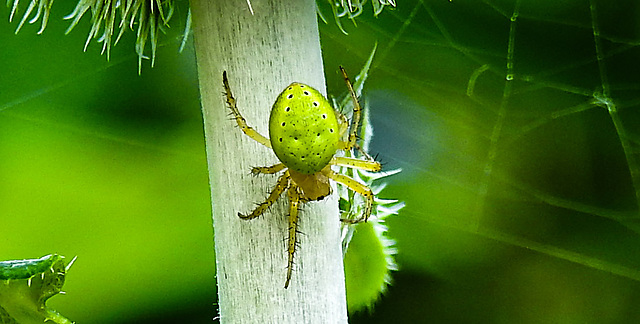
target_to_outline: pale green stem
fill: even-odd
[[[218,0],[192,0],[193,27],[204,118],[208,161],[212,194],[219,306],[221,323],[347,323],[347,316],[337,202],[334,194],[323,201],[306,204],[300,215],[300,243],[295,256],[295,267],[289,289],[284,289],[287,260],[284,240],[287,232],[287,208],[286,195],[261,217],[249,221],[241,220],[236,214],[250,212],[258,202],[262,202],[276,182],[277,176],[267,175],[251,176],[251,167],[274,165],[277,161],[271,150],[245,136],[230,118],[222,93],[222,72],[226,69],[239,109],[249,125],[267,137],[269,111],[278,94],[292,81],[303,82],[324,92],[325,84],[314,0],[279,1],[275,0],[252,1],[253,14],[244,1]]]

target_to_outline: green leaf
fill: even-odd
[[[392,282],[390,272],[398,269],[392,257],[396,250],[392,248],[393,242],[383,237],[387,228],[376,220],[354,225],[355,231],[345,257],[345,272],[348,308],[351,313],[365,309],[370,309],[385,291],[387,286]]]
[[[15,260],[0,262],[0,324],[19,324],[42,323],[46,321],[51,321],[58,324],[67,324],[72,322],[58,313],[46,306],[46,301],[60,292],[64,284],[66,273],[75,259],[68,264],[64,262],[64,257],[56,254],[51,254],[38,259]]]

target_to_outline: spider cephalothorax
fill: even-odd
[[[333,108],[320,92],[310,86],[300,83],[293,83],[286,87],[278,97],[272,108],[269,123],[269,140],[246,124],[237,107],[228,82],[226,71],[222,74],[227,103],[238,125],[244,133],[256,141],[272,149],[281,162],[272,166],[251,168],[253,174],[273,174],[284,171],[266,200],[259,204],[249,215],[237,214],[241,219],[252,219],[262,215],[286,190],[290,202],[288,222],[289,228],[287,243],[288,262],[285,289],[290,282],[297,239],[297,228],[300,204],[320,200],[331,193],[330,179],[335,181],[360,194],[365,198],[365,206],[363,214],[359,219],[342,221],[352,223],[368,220],[372,210],[374,195],[369,187],[351,178],[331,170],[332,165],[354,168],[376,172],[382,168],[377,161],[334,156],[338,150],[351,150],[356,144],[356,134],[362,109],[358,102],[356,95],[344,69],[340,67],[354,104],[352,122],[350,126],[345,116],[337,112]],[[348,129],[349,133],[346,141],[341,140]]]

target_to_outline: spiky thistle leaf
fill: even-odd
[[[38,259],[14,260],[0,262],[0,323],[15,324],[24,324],[48,322],[59,324],[71,324],[72,322],[47,306],[46,301],[50,298],[60,293],[65,281],[66,273],[74,262],[75,258],[68,263],[64,262],[64,257],[57,254],[51,254]]]
[[[366,0],[329,0],[333,15],[337,25],[344,34],[348,34],[343,27],[341,21],[343,19],[349,19],[355,24],[355,18],[361,14],[362,14]],[[378,16],[386,7],[396,7],[396,0],[371,0],[374,16]],[[317,12],[324,22],[327,23],[327,21],[320,11]]]
[[[54,0],[31,0],[16,29],[15,32],[17,34],[23,26],[27,19],[30,25],[36,22],[42,17],[41,27],[37,33],[40,34],[43,32],[46,27],[50,13],[50,10]],[[20,0],[14,0],[12,4],[12,9],[9,18],[9,22],[12,22],[15,15],[18,12]],[[33,17],[29,18],[37,6],[37,10]],[[11,0],[7,0],[7,7],[11,2]]]
[[[168,25],[174,11],[174,1],[168,0],[80,0],[72,13],[65,17],[65,19],[73,19],[66,33],[70,32],[78,23],[85,13],[91,11],[91,28],[84,47],[85,52],[91,40],[94,39],[103,45],[102,53],[106,52],[109,59],[111,45],[116,45],[127,29],[136,30],[137,39],[135,49],[139,59],[139,73],[143,59],[150,59],[145,53],[146,44],[149,40],[151,51],[151,66],[154,65],[159,32],[163,32]]]
[[[380,194],[387,184],[379,180],[398,173],[400,169],[383,172],[371,172],[350,168],[340,168],[339,172],[369,186],[374,192],[374,207],[368,222],[354,225],[343,225],[342,232],[342,244],[345,261],[345,273],[347,289],[347,300],[349,311],[354,312],[365,309],[370,309],[379,298],[386,290],[391,281],[391,272],[398,269],[393,257],[396,253],[395,242],[387,236],[387,228],[384,222],[387,216],[395,214],[404,207],[404,203],[397,200],[379,198]],[[337,189],[340,204],[341,218],[351,219],[359,217],[363,211],[364,202],[362,197],[339,185]],[[373,136],[373,128],[369,119],[369,107],[365,100],[363,107],[362,126],[358,142],[359,150],[353,150],[345,152],[346,156],[366,159],[370,158],[368,152],[370,142]],[[361,97],[363,87],[376,50],[375,46],[364,67],[356,77],[353,86],[357,96]],[[334,105],[347,114],[353,110],[353,102],[349,94],[334,100]]]

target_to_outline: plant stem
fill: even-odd
[[[251,211],[256,204],[263,201],[276,182],[276,177],[267,175],[250,176],[250,167],[273,165],[278,161],[272,151],[245,136],[230,117],[222,93],[222,71],[227,71],[231,88],[240,108],[249,125],[268,137],[268,121],[270,109],[278,94],[293,81],[304,82],[324,93],[325,84],[314,0],[279,1],[275,0],[252,1],[254,16],[244,1],[218,0],[192,0],[193,26],[203,110],[212,197],[220,317],[223,323],[346,323],[347,317],[337,201],[333,195],[320,202],[306,204],[300,215],[300,242],[295,257],[295,266],[291,284],[285,289],[286,260],[285,239],[287,231],[287,208],[286,195],[261,217],[248,221],[241,220],[236,214]]]

